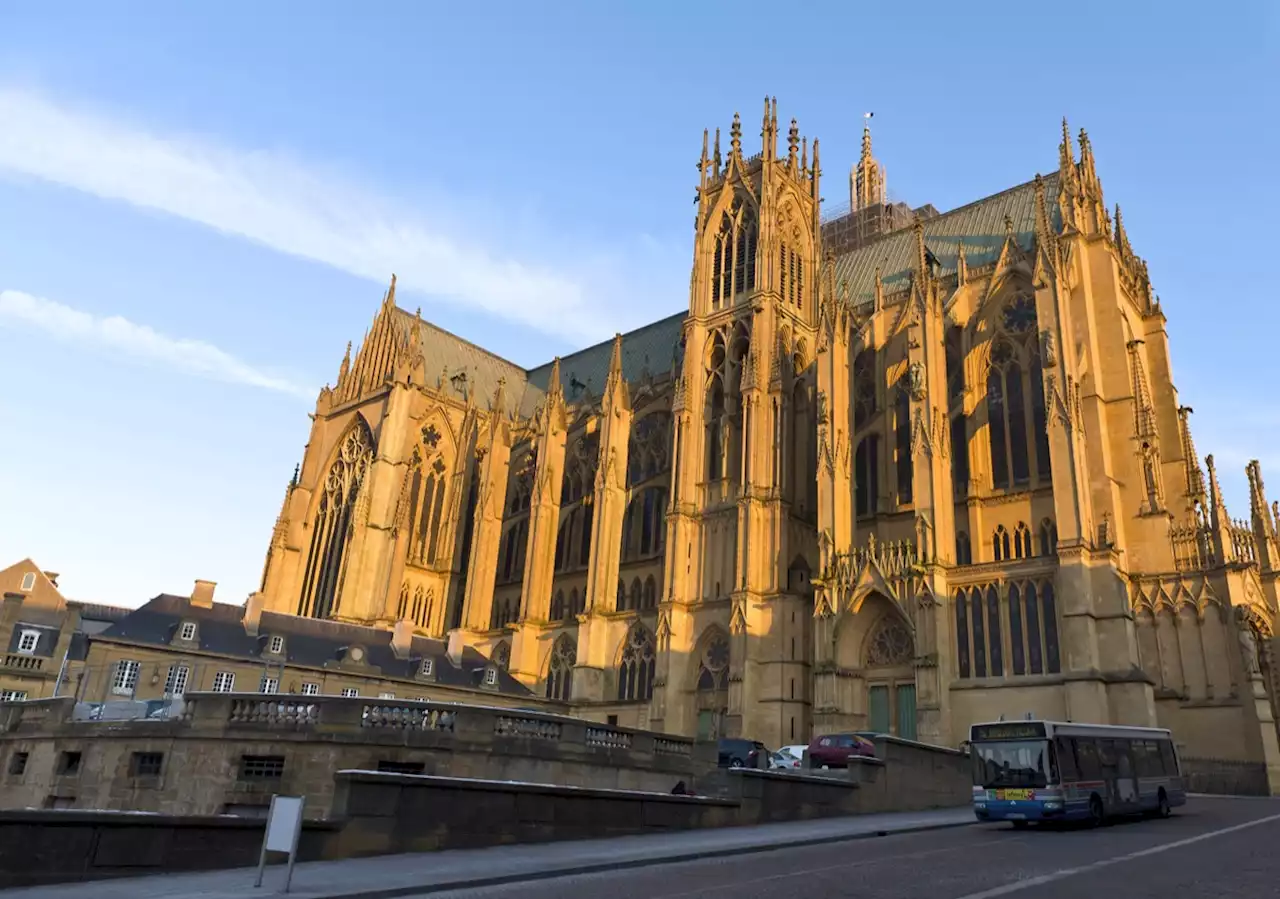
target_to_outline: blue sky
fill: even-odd
[[[219,581],[219,598],[239,603],[255,586],[286,482],[303,450],[316,389],[334,378],[347,340],[360,339],[394,270],[401,304],[526,366],[686,306],[696,161],[703,127],[726,126],[738,109],[751,147],[764,94],[777,95],[780,115],[821,140],[828,203],[844,200],[864,111],[875,110],[875,144],[895,199],[950,209],[1055,168],[1061,116],[1090,130],[1108,202],[1120,202],[1135,250],[1146,257],[1170,324],[1176,381],[1194,416],[1199,451],[1216,453],[1233,515],[1248,515],[1242,465],[1258,456],[1280,499],[1280,419],[1273,348],[1280,321],[1273,270],[1279,40],[1274,3],[1199,5],[1075,2],[1063,5],[851,4],[501,2],[470,5],[409,2],[274,4],[240,1],[199,4],[0,3],[0,565],[28,555],[56,571],[71,598],[134,605],[161,591],[186,592],[196,577]]]

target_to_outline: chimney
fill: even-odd
[[[413,622],[405,617],[395,623],[392,634],[391,646],[393,653],[397,659],[408,659],[411,650],[414,632]]]
[[[216,586],[216,582],[197,579],[190,597],[190,601],[192,605],[204,608],[212,608],[214,593]]]
[[[265,596],[260,592],[251,593],[245,603],[242,621],[246,634],[254,637],[258,636],[261,616],[265,602]]]
[[[465,646],[463,629],[455,629],[450,631],[448,635],[447,656],[451,664],[456,667],[460,667]]]
[[[56,588],[58,585],[59,572],[44,571],[43,574],[52,584]]]

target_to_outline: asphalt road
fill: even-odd
[[[823,899],[848,896],[863,899],[1103,899],[1116,895],[1131,899],[1226,899],[1276,896],[1280,888],[1280,799],[1191,798],[1171,819],[1122,822],[1096,829],[1014,831],[1007,825],[983,825],[603,873],[551,879],[474,890],[429,894],[435,899],[596,899]]]

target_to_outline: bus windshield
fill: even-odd
[[[1052,781],[1049,743],[1045,740],[1028,740],[1030,741],[982,742],[971,744],[974,785],[985,788],[1010,787],[1044,788]]]

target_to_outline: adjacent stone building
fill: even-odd
[[[884,196],[884,174],[866,134],[846,216],[823,221],[818,143],[780,129],[775,101],[765,101],[760,150],[749,156],[736,115],[726,143],[703,134],[688,311],[528,371],[397,307],[394,280],[361,347],[343,358],[336,383],[320,392],[303,461],[287,489],[255,600],[273,612],[462,638],[541,695],[594,717],[686,735],[744,734],[774,745],[806,740],[815,730],[870,729],[955,745],[972,722],[1006,715],[1173,726],[1186,758],[1280,772],[1271,699],[1277,689],[1272,655],[1280,515],[1267,503],[1257,465],[1250,465],[1250,520],[1228,518],[1211,458],[1205,476],[1173,383],[1165,316],[1119,212],[1106,207],[1091,143],[1064,130],[1054,171],[945,214],[925,206],[910,216]]]

